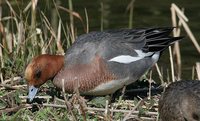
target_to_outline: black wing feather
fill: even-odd
[[[150,29],[146,31],[146,43],[144,47],[141,49],[145,52],[149,52],[162,51],[164,50],[169,46],[177,41],[182,39],[184,37],[174,37],[170,36],[170,34],[174,28],[173,27],[171,28],[167,27],[169,28],[158,28]]]

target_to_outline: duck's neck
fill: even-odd
[[[55,56],[51,56],[53,57],[52,60],[53,61],[55,62],[52,64],[52,67],[55,72],[56,75],[61,69],[64,65],[64,56],[62,55],[53,55]],[[55,75],[54,74],[54,76],[55,76]]]

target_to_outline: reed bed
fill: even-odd
[[[40,103],[26,104],[27,86],[25,81],[23,78],[23,73],[25,68],[28,63],[34,56],[45,53],[56,54],[64,54],[65,50],[74,42],[77,35],[77,29],[75,25],[75,19],[81,22],[83,26],[83,30],[87,33],[89,32],[89,22],[87,8],[85,8],[85,16],[83,17],[73,10],[73,4],[72,0],[68,0],[68,8],[61,7],[58,2],[53,0],[54,11],[56,15],[55,22],[51,22],[44,12],[37,10],[38,0],[31,0],[24,9],[18,8],[20,12],[16,12],[11,3],[7,0],[3,3],[9,8],[9,15],[2,17],[3,10],[1,0],[0,3],[0,66],[1,71],[0,76],[0,120],[27,120],[31,121],[36,120],[75,120],[73,121],[82,120],[128,120],[132,119],[137,120],[142,120],[153,121],[158,120],[158,114],[157,110],[160,94],[151,96],[151,88],[149,91],[149,98],[142,98],[138,96],[133,99],[122,99],[116,98],[111,103],[108,99],[99,97],[92,100],[85,99],[84,97],[80,96],[78,92],[72,95],[66,93],[62,90],[61,98],[57,98],[57,93],[50,82],[41,87],[40,95],[35,97],[43,101]],[[175,4],[171,4],[171,11],[173,26],[177,26],[174,31],[173,35],[177,36],[181,35],[182,27],[188,35],[197,51],[200,53],[200,48],[198,43],[191,31],[187,23],[188,19],[184,14],[184,12],[178,8]],[[181,61],[180,46],[177,42],[174,47],[170,48],[169,47],[171,68],[171,75],[168,80],[164,79],[160,67],[156,64],[156,68],[162,85],[169,84],[171,79],[174,81],[181,78]],[[132,0],[126,9],[130,12],[129,27],[130,29],[133,25],[133,16],[134,0]],[[193,79],[200,79],[200,65],[197,61],[194,71]],[[69,21],[67,24],[62,22],[62,16],[60,15],[60,11],[66,12],[69,16]],[[101,31],[103,29],[103,12],[102,15]],[[146,78],[151,80],[151,73],[146,76]],[[175,68],[179,70],[176,75]],[[104,6],[102,2],[102,13]],[[27,20],[31,18],[31,22]],[[41,24],[40,28],[37,24]],[[49,94],[49,90],[51,90]]]

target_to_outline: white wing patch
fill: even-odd
[[[116,57],[115,57],[109,60],[110,61],[121,63],[127,64],[141,59],[144,57],[135,57],[128,55],[121,55]]]
[[[145,57],[150,56],[154,54],[154,52],[151,52],[145,53],[141,50],[135,50],[135,51],[137,54],[137,56],[124,55],[120,55],[110,59],[110,60],[107,61],[122,63],[127,64],[143,59]],[[153,60],[157,61],[159,57],[160,52],[158,53],[157,51],[156,54],[157,56],[152,58],[155,59]]]
[[[150,56],[155,53],[151,52],[145,53],[141,50],[135,50],[138,56],[143,57]]]

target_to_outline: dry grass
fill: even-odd
[[[33,0],[23,9],[21,9],[19,13],[15,12],[11,4],[8,0],[5,0],[5,4],[8,6],[10,14],[2,18],[2,7],[0,3],[0,60],[1,66],[0,81],[0,113],[1,117],[0,120],[59,120],[121,120],[133,119],[140,120],[158,120],[158,115],[157,110],[159,95],[153,96],[150,99],[146,98],[142,99],[139,97],[132,100],[120,100],[119,102],[117,97],[113,103],[109,103],[109,100],[100,98],[91,101],[86,99],[77,93],[73,95],[66,95],[65,93],[61,94],[62,99],[56,98],[57,93],[54,88],[50,91],[53,96],[39,96],[36,98],[41,98],[43,102],[40,104],[26,104],[27,86],[23,78],[23,71],[30,59],[36,55],[47,53],[56,54],[64,54],[64,52],[75,40],[77,32],[74,23],[74,17],[81,21],[85,32],[89,32],[89,22],[86,8],[85,11],[86,20],[83,19],[78,13],[73,10],[72,0],[69,0],[69,9],[58,5],[54,0],[53,2],[55,9],[55,13],[59,17],[55,18],[58,19],[57,26],[52,24],[43,12],[36,10],[37,4],[37,0]],[[172,12],[173,26],[180,26],[182,25],[194,44],[198,52],[200,48],[194,36],[188,26],[186,22],[188,20],[185,16],[175,4],[172,4]],[[180,48],[178,44],[177,44],[175,49],[177,64],[173,63],[174,56],[172,55],[174,51],[170,50],[171,55],[170,56],[172,68],[172,80],[179,79],[181,78],[181,63]],[[69,24],[65,26],[65,25],[62,21],[59,11],[66,11],[70,18]],[[132,20],[134,0],[129,4],[130,18],[129,27],[132,27]],[[40,95],[45,95],[52,86],[46,83],[42,88]],[[196,68],[197,76],[193,77],[200,79],[200,65],[197,61]],[[157,71],[159,74],[161,82],[165,83],[162,74],[158,66],[157,67]],[[175,75],[173,71],[175,67],[172,65],[178,65],[179,71],[178,75]],[[174,30],[174,36],[180,36],[180,27]],[[36,25],[39,24],[37,20],[38,15],[41,17],[39,22],[42,23],[41,29]],[[178,16],[178,25],[176,22],[176,16]],[[31,18],[31,23],[28,22],[28,18]],[[63,35],[66,41],[63,41],[62,37]],[[103,29],[103,23],[101,28]]]

